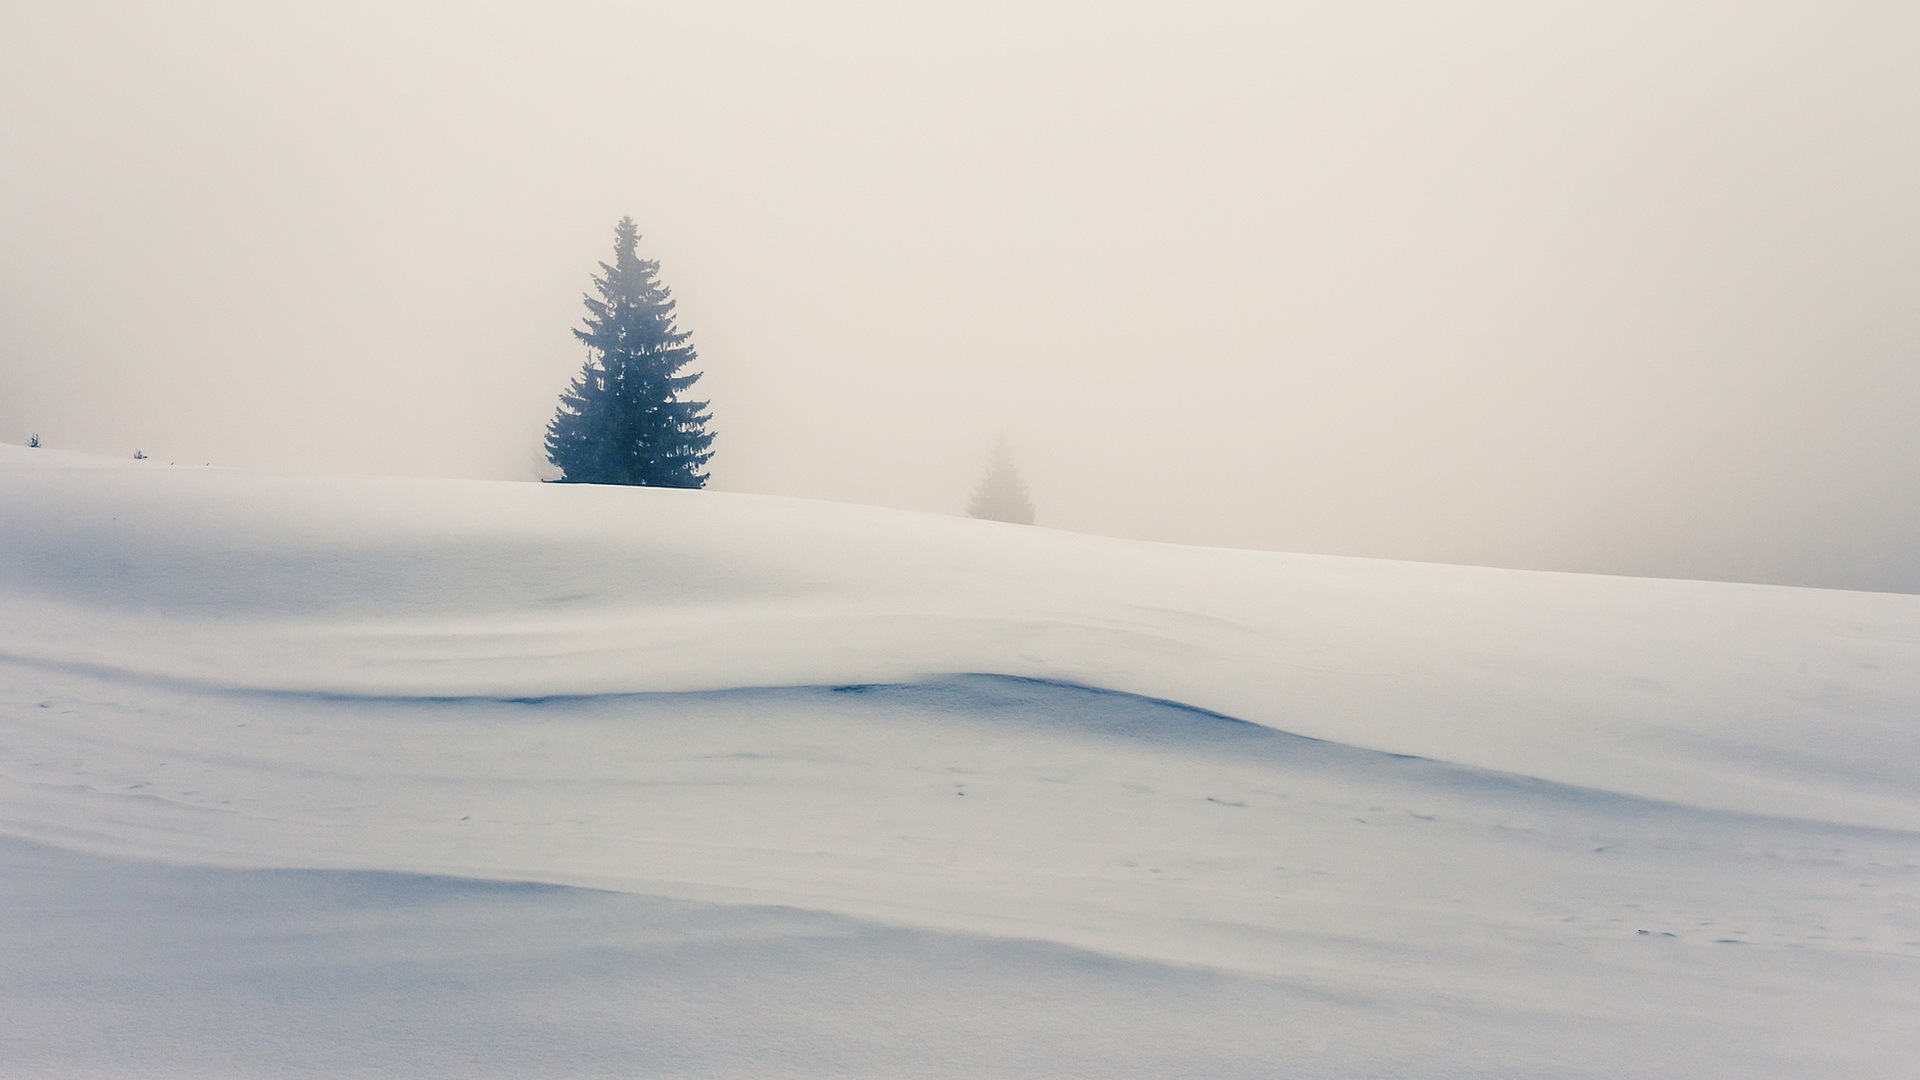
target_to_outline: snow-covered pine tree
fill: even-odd
[[[995,447],[985,475],[973,494],[968,506],[968,514],[973,517],[1019,524],[1034,524],[1035,513],[1027,488],[1013,463],[1010,447],[1006,439],[1002,437]]]
[[[676,329],[670,292],[658,279],[658,262],[637,257],[638,228],[629,216],[617,224],[614,263],[600,263],[601,275],[592,278],[598,297],[587,296],[583,328],[572,331],[590,350],[581,373],[562,398],[545,440],[549,460],[562,471],[562,482],[701,488],[708,478],[702,467],[710,458],[713,433],[706,431],[708,402],[681,398],[702,373],[679,374],[697,358],[688,333]]]

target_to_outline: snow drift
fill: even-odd
[[[1610,578],[1149,545],[878,509],[719,493],[445,481],[267,476],[0,447],[0,826],[9,934],[0,1057],[40,1073],[443,1071],[508,1074],[871,1075],[1892,1075],[1920,1049],[1909,1018],[1920,1013],[1920,597]],[[234,997],[264,978],[303,1020]],[[409,1014],[368,1025],[397,995]]]

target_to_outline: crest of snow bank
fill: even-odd
[[[1906,829],[1920,828],[1920,597],[1541,573],[1153,545],[929,515],[729,493],[457,481],[273,476],[128,463],[114,469],[78,455],[0,447],[0,652],[7,659],[213,687],[370,697],[542,697],[904,681],[964,671],[1071,682],[1174,701],[1316,738],[1688,804]]]

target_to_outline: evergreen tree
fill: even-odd
[[[990,460],[986,473],[970,500],[968,512],[971,517],[1021,524],[1034,524],[1035,512],[1025,484],[1013,463],[1009,444],[1003,436],[998,442]]]
[[[708,478],[702,467],[710,459],[713,434],[706,430],[708,402],[681,398],[702,373],[679,374],[697,358],[688,333],[676,328],[670,291],[658,281],[658,261],[640,259],[635,252],[639,235],[631,217],[617,224],[614,263],[599,263],[602,274],[592,279],[597,295],[583,298],[588,314],[574,334],[590,351],[581,373],[563,396],[544,440],[549,460],[562,471],[562,482],[701,488]]]

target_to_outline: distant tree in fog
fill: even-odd
[[[574,335],[587,345],[590,353],[580,375],[563,395],[545,440],[548,459],[562,471],[561,482],[702,488],[709,476],[701,469],[710,458],[713,433],[706,431],[708,402],[682,399],[702,373],[679,374],[697,358],[688,333],[676,328],[670,291],[658,281],[658,261],[640,259],[636,253],[638,234],[632,218],[623,218],[616,227],[615,262],[599,264],[603,275],[592,278],[598,296],[584,297],[589,314]]]
[[[996,445],[983,478],[973,494],[968,506],[968,514],[973,517],[1020,524],[1034,524],[1035,513],[1027,488],[1013,463],[1009,444],[1003,437]]]

